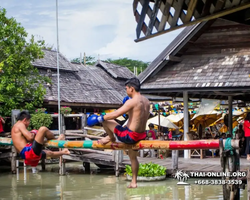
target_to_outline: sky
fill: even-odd
[[[167,46],[180,32],[180,30],[174,31],[140,42],[135,43],[136,35],[136,22],[133,14],[133,10],[132,6],[133,0],[58,0],[58,4],[59,44],[59,51],[69,60],[80,57],[80,53],[86,53],[87,56],[92,56],[104,60],[108,58],[115,59],[128,57],[127,58],[139,60],[146,62],[152,62]],[[35,0],[1,0],[0,6],[6,9],[7,13],[7,17],[14,17],[25,29],[29,35],[35,35],[36,38],[45,40],[46,44],[55,48],[57,47],[56,16],[56,0],[45,0],[41,1]]]

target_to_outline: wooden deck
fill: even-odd
[[[203,159],[195,158],[189,159],[185,159],[181,157],[180,157],[178,161],[178,168],[179,170],[183,170],[186,172],[221,172],[222,170],[220,164],[220,158],[218,157],[213,158],[211,157],[207,157]],[[63,156],[64,159],[77,161],[88,162],[104,165],[111,166],[115,166],[115,161],[113,160],[113,156],[112,154],[106,155],[108,154],[90,153],[85,154],[79,155],[73,154],[68,156],[68,155]],[[139,162],[141,163],[145,163],[152,162],[166,167],[167,168],[167,172],[169,175],[173,173],[172,166],[172,158],[170,157],[163,159],[156,158],[138,157]],[[246,158],[241,158],[240,161],[240,171],[247,171],[250,165],[250,161],[247,161]],[[125,165],[130,165],[130,161],[128,156],[124,155],[123,160],[120,164],[120,168],[125,168]]]

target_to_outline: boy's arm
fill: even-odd
[[[5,125],[5,120],[1,117],[0,118],[3,124],[4,123]]]
[[[120,116],[126,113],[131,109],[133,108],[134,100],[132,99],[130,99],[126,101],[124,105],[117,110],[111,113],[109,113],[104,116],[104,120],[108,120],[115,119]]]
[[[26,139],[27,141],[32,142],[34,139],[35,134],[28,131],[26,127],[24,126],[26,125],[21,125],[20,128],[20,130],[22,134]]]

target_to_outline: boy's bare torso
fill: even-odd
[[[133,108],[128,112],[129,118],[129,120],[127,124],[127,127],[131,130],[138,133],[142,133],[145,132],[145,129],[147,121],[149,116],[149,112],[150,106],[148,99],[141,95],[136,95],[132,100]]]
[[[13,127],[11,131],[12,141],[13,139],[13,144],[19,153],[21,152],[24,147],[25,147],[28,142],[24,136],[23,135],[21,131],[21,129],[25,128],[26,129],[25,125],[22,122],[18,121]]]

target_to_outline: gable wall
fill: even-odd
[[[195,41],[190,41],[188,44],[188,49],[185,53],[185,55],[206,54],[222,53],[229,52],[237,52],[242,49],[249,49],[250,47],[249,42],[250,44],[250,26],[245,25],[234,22],[222,19],[218,19]]]

